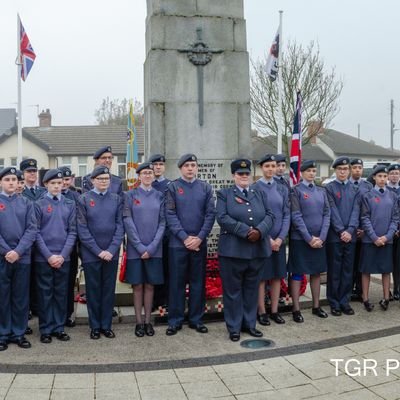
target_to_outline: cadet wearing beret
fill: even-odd
[[[124,230],[122,218],[122,198],[118,194],[110,192],[110,175],[109,168],[104,166],[98,166],[91,172],[91,178],[93,189],[83,194],[78,201],[78,233],[81,245],[81,255],[86,281],[87,304],[91,331],[90,335],[91,339],[99,339],[102,332],[106,338],[114,338],[116,334],[111,330],[113,309],[115,294],[115,285],[121,244],[124,236]]]
[[[67,295],[70,263],[70,254],[75,244],[77,234],[76,229],[76,204],[61,195],[63,174],[59,169],[49,169],[42,179],[47,189],[46,195],[35,203],[35,207],[38,229],[36,244],[38,251],[35,252],[38,305],[39,327],[41,335],[40,339],[42,343],[50,343],[53,335],[61,341],[67,341],[71,338],[64,331],[64,327],[67,316],[67,304],[65,300]]]
[[[126,282],[133,284],[135,314],[136,318],[135,334],[139,337],[154,335],[154,330],[150,321],[154,290],[154,285],[159,285],[163,283],[162,246],[162,241],[165,229],[164,194],[152,187],[154,178],[153,165],[149,163],[143,163],[136,169],[140,182],[140,186],[131,190],[125,194],[123,218],[128,241],[127,252]],[[143,304],[145,313],[145,319],[143,322],[142,313]]]
[[[351,298],[353,300],[360,301],[362,300],[361,291],[361,274],[359,270],[360,257],[361,249],[361,239],[363,232],[361,225],[361,219],[357,231],[357,237],[355,255],[353,270],[353,280],[352,289],[353,287]],[[362,178],[363,172],[363,160],[360,158],[354,158],[350,160],[351,167],[351,171],[349,180],[352,185],[353,183],[355,190],[356,188],[360,195],[361,196],[372,189],[372,184],[366,180]]]
[[[354,311],[349,304],[352,288],[353,266],[354,262],[357,231],[360,218],[360,197],[358,192],[354,185],[350,183],[348,179],[350,171],[350,159],[345,156],[336,159],[331,167],[335,169],[336,179],[326,185],[326,189],[331,210],[331,222],[327,240],[327,253],[328,269],[327,296],[331,309],[332,315],[339,316],[343,313],[347,315],[353,315]]]
[[[388,178],[387,187],[388,189],[394,191],[398,196],[400,193],[400,188],[399,184],[400,176],[400,165],[398,164],[393,164],[388,167]]]
[[[314,181],[316,174],[317,163],[312,160],[307,160],[302,163],[300,168],[303,181],[294,187],[291,193],[291,229],[288,268],[291,273],[291,293],[293,301],[293,321],[300,323],[304,321],[303,317],[300,311],[299,295],[301,282],[303,274],[309,274],[313,305],[312,313],[324,319],[329,315],[319,306],[320,294],[320,272],[326,272],[327,267],[325,243],[330,223],[330,208],[325,189],[315,185]]]
[[[166,220],[170,232],[169,249],[169,286],[168,323],[166,334],[170,336],[175,334],[181,329],[184,317],[186,279],[189,279],[189,327],[200,333],[207,333],[208,331],[202,320],[205,307],[205,280],[207,245],[207,238],[213,226],[215,219],[215,205],[211,185],[195,177],[198,171],[197,157],[193,154],[185,154],[178,161],[181,177],[168,185],[166,193]]]
[[[93,156],[95,163],[94,168],[98,166],[105,166],[111,171],[113,159],[112,149],[111,146],[104,146],[96,151]],[[111,179],[110,185],[108,191],[122,195],[122,179],[115,175],[111,174],[110,173]],[[84,193],[93,189],[93,185],[92,181],[91,174],[85,175],[82,180],[82,189]]]
[[[28,348],[32,345],[24,336],[28,324],[29,302],[28,298],[31,257],[31,248],[36,238],[37,227],[33,203],[24,197],[16,195],[17,181],[16,168],[8,167],[1,170],[0,175],[1,188],[0,199],[0,291],[1,295],[0,308],[0,351],[6,350],[9,343],[15,343],[22,348]]]
[[[164,281],[164,285],[155,285],[154,292],[154,300],[153,305],[157,308],[161,306],[163,307],[167,307],[168,299],[168,292],[169,288],[168,281],[169,274],[168,263],[168,252],[169,234],[168,229],[165,229],[163,240],[162,258],[163,262]],[[153,164],[155,178],[152,184],[153,188],[165,194],[167,187],[171,181],[164,176],[165,170],[165,156],[161,154],[155,154],[149,157],[149,162]]]
[[[245,332],[255,337],[260,337],[264,334],[256,328],[258,290],[266,258],[271,255],[271,247],[269,234],[274,222],[274,217],[268,205],[267,199],[264,193],[256,189],[250,187],[251,161],[246,159],[236,159],[231,164],[231,170],[235,185],[217,192],[217,220],[221,228],[218,246],[218,253],[220,265],[220,272],[223,285],[224,316],[230,339],[234,341],[240,340],[240,331]]]
[[[370,274],[382,274],[383,298],[380,302],[382,310],[387,310],[389,303],[390,274],[392,271],[393,253],[393,237],[398,228],[399,220],[398,198],[396,194],[386,188],[386,184],[388,171],[385,165],[378,165],[373,172],[373,177],[376,184],[373,189],[362,196],[362,203],[361,220],[364,233],[362,240],[360,270],[362,274],[362,293],[364,305],[367,311],[372,311],[373,307],[369,300],[369,294]]]
[[[16,194],[22,194],[23,191],[25,186],[23,172],[19,170],[16,170],[16,174],[18,182],[16,192]]]
[[[290,191],[290,183],[285,175],[287,166],[286,163],[286,156],[283,154],[276,154],[274,157],[276,161],[277,166],[276,170],[276,174],[274,178],[277,182],[286,186],[289,191]]]
[[[263,175],[252,187],[264,192],[268,200],[268,205],[275,217],[275,221],[273,227],[269,233],[272,250],[272,255],[265,259],[262,276],[259,288],[258,303],[258,320],[261,325],[270,325],[265,308],[265,291],[266,281],[270,281],[271,295],[271,319],[280,325],[286,322],[278,312],[278,304],[280,292],[281,279],[286,277],[287,273],[286,260],[286,248],[285,243],[290,225],[290,217],[289,192],[286,185],[279,184],[278,180],[274,179],[277,167],[276,156],[271,154],[267,154],[258,161],[259,166],[260,165]]]

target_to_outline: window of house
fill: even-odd
[[[4,158],[0,158],[0,167],[1,169],[4,168],[5,164],[4,166]]]
[[[118,176],[123,179],[126,179],[126,156],[124,155],[119,155],[117,156],[118,170]]]
[[[72,157],[70,156],[64,156],[61,158],[61,162],[60,166],[65,166],[71,168],[72,161]]]
[[[17,167],[17,157],[11,157],[10,160],[11,167]],[[3,160],[3,165],[4,163],[4,158]]]
[[[84,177],[83,176],[87,175],[87,163],[88,157],[86,156],[79,156],[78,159],[78,176]]]

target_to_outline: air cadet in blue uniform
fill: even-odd
[[[135,334],[139,337],[154,335],[154,330],[150,321],[154,291],[154,285],[161,285],[163,281],[162,246],[165,224],[164,195],[152,187],[154,176],[152,163],[143,163],[136,169],[141,185],[125,194],[123,218],[128,241],[127,251],[126,282],[133,285],[135,314],[136,318]],[[143,322],[142,311],[144,305],[145,319]]]
[[[185,154],[178,161],[181,177],[168,185],[166,196],[166,217],[168,228],[170,232],[169,249],[169,281],[168,326],[166,332],[167,336],[174,335],[181,329],[184,318],[186,278],[189,282],[189,327],[200,333],[207,333],[208,329],[202,322],[205,306],[205,281],[207,246],[207,238],[213,226],[215,219],[215,205],[211,185],[201,180],[196,178],[198,170],[197,157],[193,154]]]
[[[22,194],[23,191],[25,186],[24,177],[23,172],[17,169],[16,174],[18,182],[17,188],[16,190],[16,194]]]
[[[360,266],[360,270],[362,274],[362,293],[364,305],[367,311],[372,311],[373,307],[369,300],[369,294],[370,274],[382,274],[383,298],[379,304],[383,310],[387,310],[389,303],[390,273],[392,272],[393,250],[393,237],[398,228],[399,220],[398,198],[396,194],[386,188],[386,184],[388,171],[386,167],[382,165],[378,165],[373,172],[373,177],[376,184],[372,190],[364,194],[362,198],[361,220],[364,233],[362,240],[362,244]]]
[[[42,343],[50,343],[53,336],[62,341],[67,341],[71,338],[63,329],[67,318],[67,304],[66,300],[68,285],[70,258],[70,254],[75,244],[77,234],[76,229],[76,207],[74,203],[61,195],[63,174],[59,169],[49,169],[42,179],[47,189],[46,195],[35,203],[35,209],[38,227],[38,231],[36,243],[37,251],[35,252],[38,305],[39,327],[41,335],[40,339]]]
[[[16,194],[17,182],[16,169],[12,167],[6,167],[0,173],[0,179],[2,190],[0,194],[0,294],[1,298],[0,305],[0,352],[8,349],[8,343],[15,343],[22,348],[30,348],[31,344],[24,336],[28,324],[29,302],[29,284],[31,257],[31,248],[36,238],[37,227],[33,203],[23,197]]]
[[[287,273],[286,252],[286,247],[285,242],[290,226],[290,216],[289,193],[286,184],[280,184],[274,177],[276,173],[276,156],[271,154],[267,154],[258,161],[264,176],[256,182],[253,187],[264,192],[268,200],[268,205],[275,217],[275,222],[273,227],[269,233],[272,252],[271,256],[265,259],[262,276],[259,288],[258,303],[258,320],[261,325],[270,325],[269,319],[265,309],[265,289],[266,281],[270,281],[271,301],[271,319],[280,325],[286,322],[278,311],[278,305],[281,283],[281,279],[286,277]]]
[[[102,332],[106,338],[114,339],[115,335],[111,328],[112,324],[112,317],[115,295],[115,285],[121,244],[124,236],[124,230],[122,218],[122,197],[109,191],[111,175],[107,166],[97,166],[91,173],[93,189],[81,196],[78,203],[78,232],[81,245],[81,255],[85,276],[88,312],[91,331],[89,336],[93,339],[99,339]]]
[[[169,272],[168,265],[168,261],[169,233],[167,228],[164,233],[162,254],[164,277],[164,285],[155,285],[154,290],[154,299],[153,304],[156,308],[160,306],[167,307],[168,299],[168,291],[169,287],[168,282]],[[164,176],[165,170],[165,156],[161,154],[154,154],[149,157],[149,162],[153,164],[155,178],[152,184],[153,188],[159,191],[165,195],[167,187],[171,181]]]
[[[112,149],[111,146],[104,146],[96,151],[93,156],[95,163],[94,168],[98,166],[104,166],[111,170],[113,159]],[[111,174],[111,180],[110,185],[108,191],[112,193],[116,193],[120,195],[123,193],[122,186],[122,182],[121,178],[115,175]],[[91,174],[85,175],[82,180],[82,188],[83,192],[87,192],[93,189],[93,185],[92,181]]]
[[[74,295],[75,285],[78,268],[78,239],[74,246],[70,256],[70,268],[68,284],[67,307],[67,319],[65,325],[68,327],[75,327],[75,322],[73,318],[74,308]],[[68,199],[74,202],[76,206],[78,202],[80,195],[72,186],[73,177],[72,172],[70,168],[66,166],[62,166],[59,168],[63,174],[63,182],[62,195]]]
[[[362,292],[361,283],[361,274],[359,270],[360,257],[361,249],[361,239],[363,235],[363,231],[361,225],[361,219],[357,231],[357,235],[355,255],[353,270],[352,291],[351,300],[356,301],[362,301],[362,297],[361,292]],[[369,191],[373,188],[372,184],[366,180],[362,179],[363,169],[363,160],[359,158],[355,158],[350,161],[351,167],[351,171],[349,181],[359,193],[360,199],[363,194]]]
[[[221,228],[218,246],[218,254],[220,265],[220,271],[223,287],[224,316],[230,339],[234,341],[240,340],[240,331],[245,332],[256,338],[264,335],[256,328],[258,290],[266,258],[271,255],[271,247],[269,234],[274,222],[274,216],[269,208],[267,198],[264,192],[249,187],[250,183],[251,163],[249,159],[236,159],[231,164],[231,170],[235,185],[217,192],[217,221]]]
[[[283,154],[276,154],[275,157],[277,165],[276,172],[274,179],[279,183],[285,185],[290,192],[290,183],[286,176],[285,176],[287,164],[286,166],[286,156]]]
[[[291,194],[291,227],[288,268],[291,273],[291,294],[293,301],[293,320],[298,323],[302,323],[304,320],[300,310],[299,298],[302,274],[310,274],[310,284],[313,304],[312,313],[321,318],[328,318],[327,313],[319,306],[320,294],[320,273],[326,272],[327,268],[326,251],[325,244],[330,223],[330,208],[325,189],[315,185],[314,181],[316,174],[316,162],[312,160],[308,160],[303,162],[301,166],[302,178],[302,182],[293,188]]]
[[[327,240],[327,259],[328,263],[327,286],[327,296],[331,309],[331,314],[335,316],[339,316],[343,313],[347,315],[353,315],[354,311],[349,304],[352,288],[353,265],[354,263],[356,240],[360,217],[360,198],[357,189],[350,183],[348,179],[350,171],[350,159],[344,156],[337,158],[331,167],[335,169],[336,179],[326,185],[326,189],[331,210],[331,222]]]

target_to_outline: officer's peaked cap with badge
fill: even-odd
[[[335,160],[334,161],[332,165],[332,168],[337,168],[339,166],[346,166],[350,165],[350,158],[346,156],[343,156],[339,157]]]
[[[355,165],[359,165],[363,166],[363,160],[359,158],[353,158],[350,162],[350,163],[352,166]]]
[[[138,174],[143,170],[147,169],[152,170],[154,169],[153,164],[150,162],[146,162],[141,164],[137,167],[136,172]]]
[[[45,174],[42,180],[44,184],[45,183],[48,182],[54,179],[59,179],[63,178],[63,174],[61,170],[59,169],[49,169]]]
[[[388,172],[398,170],[400,170],[400,164],[393,164],[388,167]]]
[[[263,163],[268,162],[277,161],[276,156],[277,155],[271,154],[265,154],[258,162],[258,163],[261,167],[263,164]]]
[[[372,173],[373,177],[374,176],[379,173],[388,173],[388,168],[384,165],[377,165],[374,169]]]
[[[286,162],[286,156],[283,154],[276,154],[275,157],[276,162],[278,163],[282,162]]]
[[[6,176],[10,175],[14,175],[17,176],[17,169],[14,167],[5,167],[7,168],[3,168],[0,172],[0,179],[1,179]]]
[[[301,165],[300,171],[303,172],[310,168],[316,168],[317,165],[315,161],[313,160],[305,160]]]
[[[21,171],[30,170],[37,170],[37,162],[35,159],[31,158],[21,161],[20,165],[20,169]]]
[[[59,169],[62,171],[63,175],[63,177],[68,178],[72,176],[72,172],[70,168],[66,166],[61,166]]]
[[[96,151],[93,156],[93,160],[94,158],[95,160],[100,158],[102,154],[107,153],[107,152],[112,153],[112,149],[111,146],[104,146]]]
[[[231,174],[245,172],[250,173],[251,171],[251,161],[247,159],[241,158],[239,159],[237,159],[231,162]]]
[[[193,153],[190,153],[182,155],[178,161],[177,166],[178,164],[178,168],[181,168],[186,162],[190,162],[193,161],[197,162],[197,158],[196,155],[192,154]]]
[[[108,167],[104,166],[99,166],[95,167],[90,176],[92,180],[98,176],[103,174],[107,174],[110,175],[110,171]]]
[[[154,154],[150,156],[148,161],[151,163],[160,162],[165,162],[166,160],[164,155],[160,154]]]

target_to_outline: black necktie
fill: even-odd
[[[380,193],[384,193],[384,189],[382,188],[380,189],[379,190]]]
[[[30,189],[30,190],[33,196],[35,196],[35,190],[32,186]]]
[[[58,201],[59,200],[57,196],[53,196],[53,199],[54,201]]]
[[[243,189],[243,193],[245,197],[247,197],[248,193],[247,189]]]
[[[358,181],[354,181],[354,184],[357,185],[360,183]]]
[[[309,188],[313,188],[313,184],[310,183],[308,186]]]
[[[104,193],[100,193],[100,196],[104,196]]]
[[[268,182],[268,185],[271,185],[271,182]]]
[[[342,182],[342,185],[345,185],[345,182]]]

